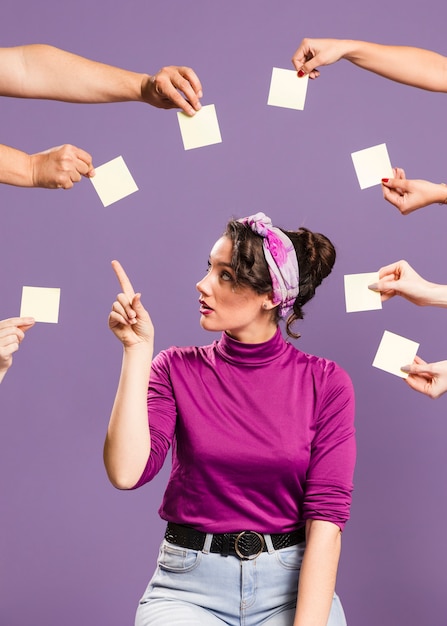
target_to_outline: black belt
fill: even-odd
[[[264,535],[254,531],[243,531],[238,533],[231,533],[213,534],[210,549],[211,553],[219,553],[224,556],[235,555],[242,559],[253,559],[268,550]],[[165,538],[168,542],[184,548],[201,551],[205,543],[206,533],[194,529],[190,527],[169,522],[166,529]],[[305,528],[303,527],[290,533],[270,534],[274,549],[277,550],[295,545],[305,540]]]

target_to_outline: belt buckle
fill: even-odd
[[[263,551],[265,545],[265,541],[263,535],[254,531],[241,531],[237,536],[234,543],[234,548],[237,556],[242,560],[253,560],[257,558]],[[260,548],[256,554],[250,555],[244,555],[240,550],[239,545],[239,541],[245,534],[251,534],[257,536],[260,542]]]

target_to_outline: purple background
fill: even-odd
[[[378,0],[373,3],[325,0],[317,5],[286,1],[244,0],[237,2],[127,0],[123,3],[2,0],[2,46],[46,42],[105,62],[152,74],[165,64],[186,64],[195,68],[204,86],[203,104],[215,103],[224,143],[184,152],[175,112],[160,111],[138,103],[88,106],[1,98],[1,141],[33,153],[68,141],[91,152],[96,166],[122,154],[141,191],[105,209],[87,179],[68,192],[0,187],[2,220],[0,252],[1,286],[0,319],[19,314],[22,285],[61,287],[60,324],[38,324],[29,333],[0,389],[0,487],[2,499],[0,626],[87,626],[132,624],[135,606],[152,572],[164,525],[156,514],[167,477],[167,467],[153,483],[136,492],[118,492],[108,483],[102,463],[102,446],[120,367],[121,347],[107,328],[107,314],[119,287],[109,265],[114,257],[122,261],[155,321],[157,351],[171,345],[204,344],[215,338],[200,329],[195,283],[205,271],[209,250],[229,218],[262,210],[284,227],[306,226],[329,235],[339,250],[336,267],[307,308],[299,348],[337,360],[352,376],[357,394],[358,460],[352,518],[346,529],[337,586],[351,626],[445,625],[446,497],[445,398],[434,402],[410,390],[401,380],[370,366],[385,328],[422,343],[419,354],[431,362],[446,358],[445,311],[419,308],[397,298],[379,311],[346,314],[344,307],[343,274],[369,271],[404,257],[426,278],[445,283],[445,209],[434,206],[404,218],[382,199],[379,186],[361,192],[351,162],[350,152],[386,141],[393,164],[405,167],[408,177],[446,180],[444,135],[446,96],[420,91],[386,81],[344,62],[323,70],[320,80],[310,84],[304,112],[266,106],[272,66],[291,68],[290,58],[303,36],[332,36],[420,46],[447,53],[444,27],[447,7],[438,0],[425,0],[425,4]]]

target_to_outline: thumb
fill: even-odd
[[[414,364],[402,366],[401,369],[404,372],[410,374],[432,374],[432,368],[430,364],[420,364],[412,363]]]
[[[318,55],[307,61],[305,62],[298,71],[297,74],[300,78],[311,73],[312,71],[316,69],[319,64]]]
[[[136,314],[136,318],[140,319],[144,317],[148,315],[142,303],[141,302],[141,293],[136,293],[132,300],[132,307]]]
[[[389,188],[387,189],[399,190],[404,192],[408,191],[409,187],[409,181],[405,179],[393,178],[381,178],[381,182],[383,186]]]

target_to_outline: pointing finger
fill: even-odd
[[[135,292],[131,282],[120,263],[116,259],[111,263],[114,271],[120,284],[122,290],[124,294],[128,297],[130,302],[132,301],[135,295]]]

